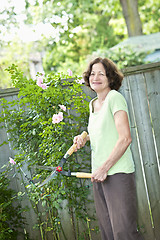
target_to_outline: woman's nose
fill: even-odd
[[[93,79],[96,80],[98,79],[98,74],[95,74]]]

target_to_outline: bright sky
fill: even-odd
[[[11,40],[16,36],[18,35],[21,40],[25,42],[34,41],[36,41],[42,38],[42,34],[46,36],[47,37],[51,36],[55,38],[56,41],[58,41],[59,32],[50,25],[52,24],[46,23],[47,24],[40,23],[36,25],[32,26],[25,25],[23,22],[24,18],[25,20],[25,14],[24,16],[23,11],[25,8],[25,1],[23,0],[9,0],[11,1],[5,0],[0,0],[0,11],[2,11],[10,6],[15,6],[15,11],[17,14],[17,19],[20,24],[20,28],[16,30],[14,26],[10,31],[11,32],[6,32],[6,28],[4,26],[0,26],[0,38],[3,40]],[[3,20],[5,17],[5,15],[3,15]],[[29,1],[32,2],[32,0]]]
[[[16,13],[19,13],[24,10],[25,6],[25,1],[23,0],[18,1],[20,0],[8,0],[10,1],[6,0],[1,0],[0,3],[0,11],[4,10],[4,8],[8,8],[10,6],[15,6],[15,9]]]

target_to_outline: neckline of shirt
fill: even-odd
[[[104,106],[106,101],[107,101],[108,97],[108,96],[111,95],[109,94],[115,90],[110,90],[107,95],[100,110],[96,112],[94,112],[93,102],[97,99],[99,98],[97,97],[96,97],[92,100],[91,105],[91,113],[95,115],[100,113],[102,110]]]

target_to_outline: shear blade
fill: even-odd
[[[57,171],[55,170],[41,183],[38,187],[38,188],[41,187],[47,183],[51,180],[54,179],[57,174]]]

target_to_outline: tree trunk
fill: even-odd
[[[128,35],[129,37],[133,36],[142,35],[142,24],[140,18],[140,16],[138,10],[138,0],[120,0],[120,3],[122,7],[123,12],[123,16],[124,16],[127,27]]]

